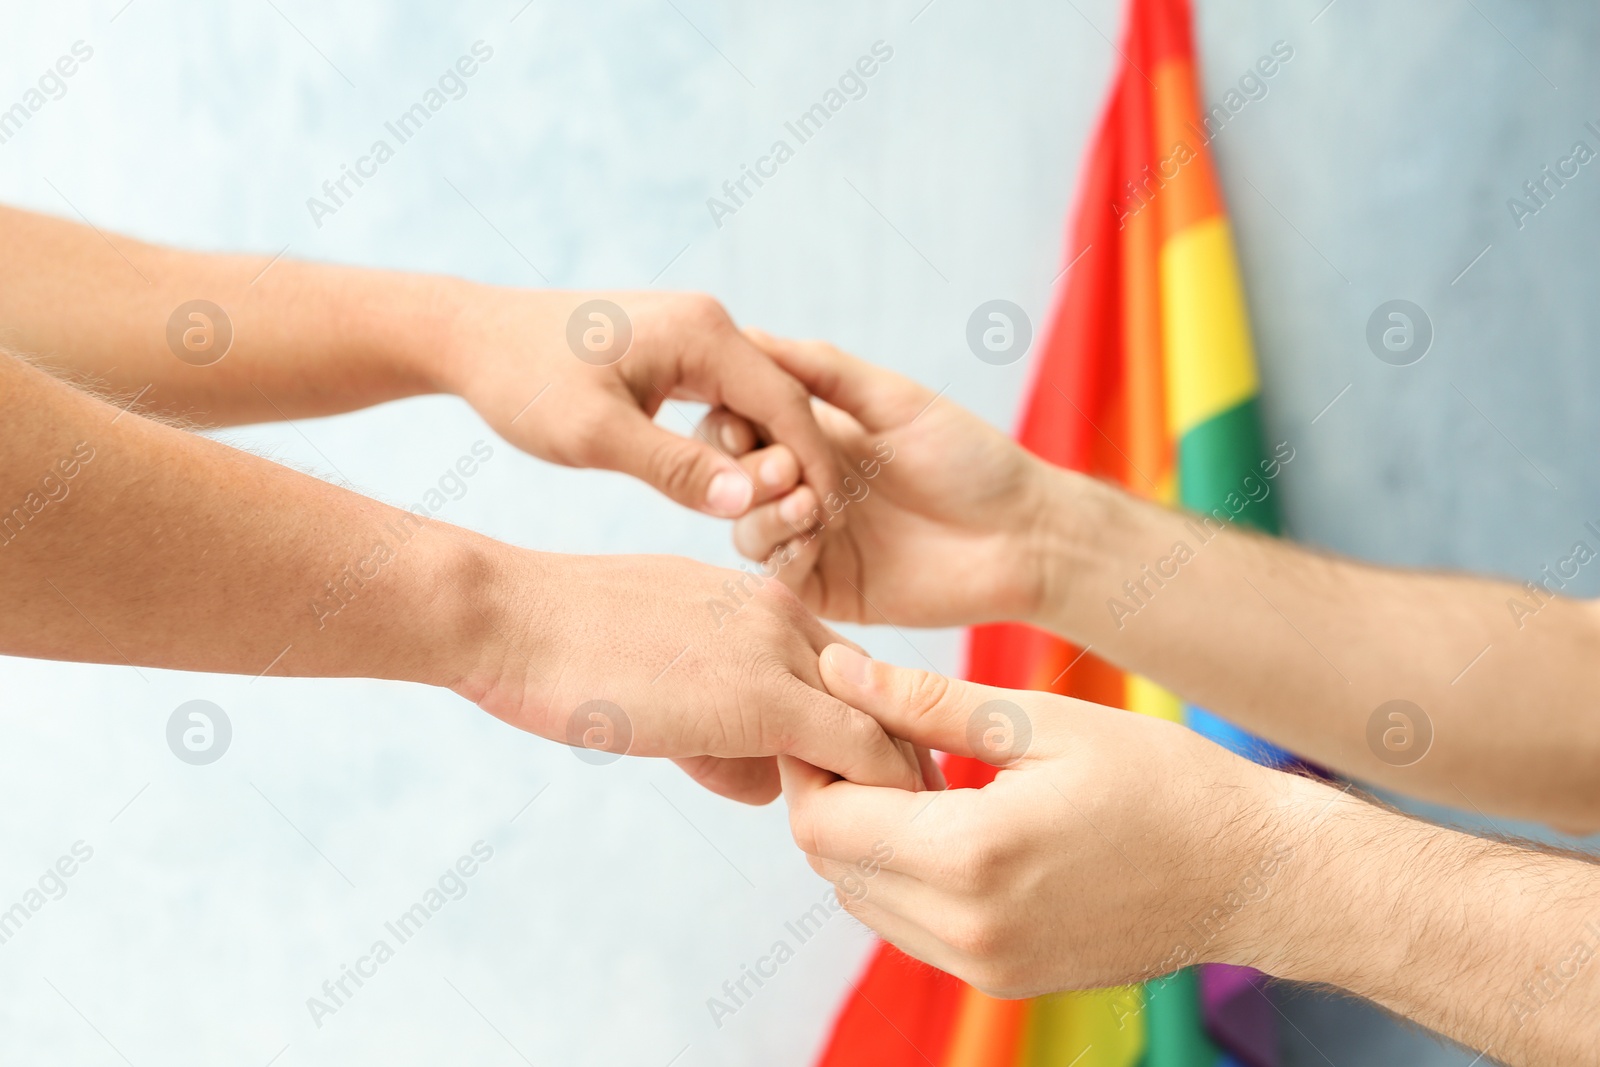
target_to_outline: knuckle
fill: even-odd
[[[978,965],[968,983],[987,996],[999,1000],[1011,1000],[1020,999],[1027,996],[1027,987],[1021,975],[1015,968],[997,962]]]
[[[804,385],[787,373],[780,371],[781,376],[775,381],[774,388],[777,399],[781,405],[791,408],[804,408],[809,415],[811,395]]]
[[[843,710],[843,729],[848,736],[850,749],[857,756],[858,764],[863,771],[868,767],[874,768],[873,774],[883,773],[885,768],[893,768],[893,773],[901,775],[903,766],[903,779],[909,783],[911,773],[909,765],[902,761],[894,744],[877,721],[868,714],[847,706]],[[896,781],[872,784],[898,784]]]
[[[798,595],[783,582],[769,579],[757,590],[755,597],[764,609],[778,620],[786,629],[790,629],[809,618],[809,613]]]
[[[646,465],[647,475],[652,484],[674,499],[689,500],[700,483],[707,480],[704,458],[695,451],[682,447],[672,440],[664,440],[650,450]]]
[[[791,679],[775,677],[776,671],[761,669],[753,671],[757,679],[749,692],[762,694],[761,699],[764,706],[756,717],[758,741],[761,752],[776,754],[791,754],[801,747],[806,724],[803,715],[797,711],[807,694],[788,685]],[[803,688],[803,683],[793,683]]]
[[[945,930],[939,935],[945,944],[958,953],[974,961],[976,969],[992,977],[1000,968],[997,956],[1004,940],[998,924],[986,909],[980,908],[951,909],[946,919]]]
[[[835,881],[834,888],[835,897],[844,911],[859,921],[865,922],[864,917],[867,907],[864,897],[850,892],[841,884]]]
[[[721,302],[713,296],[705,293],[687,293],[675,300],[674,315],[685,325],[696,328],[732,328],[732,321]]]
[[[791,801],[789,818],[791,835],[796,845],[807,857],[809,863],[819,874],[824,872],[820,869],[820,841],[816,821],[809,809],[803,802]]]
[[[939,709],[950,695],[952,687],[949,679],[937,673],[920,671],[911,671],[904,674],[905,700],[908,707],[916,715],[924,715]]]
[[[803,338],[793,342],[796,348],[813,357],[835,357],[841,355],[842,351],[831,342],[823,338]]]
[[[749,515],[734,521],[731,537],[735,548],[744,558],[758,562],[765,558],[768,542],[759,525],[756,517]]]

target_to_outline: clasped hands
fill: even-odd
[[[535,324],[503,304],[464,322],[461,351],[493,362],[459,390],[513,443],[558,462],[628,470],[685,505],[732,520],[735,545],[752,565],[733,572],[670,557],[538,557],[536,587],[560,586],[569,609],[540,628],[532,658],[503,645],[454,687],[511,724],[568,743],[671,758],[710,790],[762,804],[785,791],[795,839],[851,912],[901,948],[1000,996],[1119,983],[1203,959],[1250,959],[1239,929],[1176,960],[1188,924],[1274,845],[1272,815],[1295,780],[1266,773],[1177,726],[1049,694],[997,690],[871,661],[818,619],[928,627],[1040,618],[1050,600],[1070,595],[1070,575],[1053,573],[1074,522],[1094,521],[1096,486],[1037,460],[979,418],[912,382],[819,342],[792,342],[737,328],[712,300],[618,296],[630,312],[634,347],[612,366],[563,362],[550,400],[536,418],[516,417],[526,389],[512,388],[517,333],[558,325],[560,307]],[[929,749],[987,759],[1004,767],[989,787],[949,792]],[[1022,751],[987,747],[981,709],[998,699],[1031,739]],[[705,401],[711,409],[691,436],[674,435],[651,421],[668,397]]]
[[[652,293],[528,292],[390,272],[178,252],[121,239],[137,275],[107,262],[104,233],[0,208],[16,258],[0,291],[9,340],[0,357],[8,477],[0,577],[9,599],[0,651],[22,656],[240,674],[383,678],[448,686],[515,726],[585,749],[671,758],[714,792],[762,804],[785,792],[794,837],[851,912],[905,950],[999,996],[1120,984],[1214,960],[1342,987],[1518,1063],[1591,1061],[1594,972],[1560,970],[1591,955],[1592,866],[1411,821],[1316,781],[1255,766],[1175,724],[1044,693],[1001,691],[871,661],[818,619],[923,627],[1014,620],[1054,633],[1336,770],[1428,798],[1591,829],[1600,823],[1589,663],[1600,636],[1593,603],[1541,595],[1537,627],[1484,646],[1522,592],[1505,582],[1377,570],[1239,532],[1215,537],[1211,518],[1181,515],[1039,460],[947,398],[825,345],[742,332],[710,297]],[[534,552],[390,506],[143,415],[214,427],[324,416],[430,392],[462,396],[508,441],[548,461],[630,472],[683,504],[728,521],[747,564],[733,571],[666,556],[602,557]],[[930,749],[977,757],[998,766],[988,786],[945,790]],[[231,342],[214,351],[173,332],[199,292]],[[654,422],[666,399],[705,401],[706,420],[683,435]],[[1191,536],[1213,546],[1164,583],[1143,562],[1185,548]],[[1161,606],[1128,625],[1116,595],[1160,587]],[[1402,749],[1373,731],[1398,717],[1408,729]],[[1285,442],[1260,468],[1268,481],[1294,454]],[[94,294],[89,310],[61,293]]]

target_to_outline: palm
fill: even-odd
[[[839,417],[824,423],[854,467],[882,443],[893,449],[858,503],[850,504],[838,529],[824,532],[816,563],[798,589],[808,606],[824,617],[859,622],[889,622],[913,626],[949,626],[1022,615],[1031,592],[1016,566],[1028,516],[1019,506],[1027,473],[1027,458],[996,430],[954,404],[940,400],[902,426],[875,436]]]

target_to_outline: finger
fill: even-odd
[[[839,490],[840,478],[836,454],[816,421],[806,389],[741,334],[730,331],[728,343],[715,345],[704,371],[711,380],[687,383],[762,429],[769,440],[789,445],[798,459],[806,481],[824,497]]]
[[[852,415],[869,431],[879,432],[907,424],[931,403],[935,394],[909,379],[852,356],[823,341],[795,341],[774,337],[756,329],[750,328],[743,331],[753,344],[801,382],[812,394]]]
[[[704,440],[712,442],[727,455],[738,457],[757,448],[761,443],[757,429],[747,420],[726,408],[714,407],[709,410],[697,427],[696,434]]]
[[[931,790],[943,790],[948,788],[948,782],[944,774],[940,763],[931,750],[922,746],[916,746],[916,753],[926,787]]]
[[[821,585],[815,569],[824,546],[823,538],[803,534],[778,547],[769,558],[768,566],[777,568],[776,573],[781,581],[796,592],[806,604],[817,610],[821,610]]]
[[[868,655],[862,646],[838,633],[820,620],[814,618],[811,622],[809,636],[814,649],[819,657],[818,669],[820,678],[820,657],[821,651],[835,644],[843,645],[864,657]]]
[[[751,507],[781,497],[799,484],[801,470],[793,452],[786,444],[725,454],[716,435],[699,431],[694,438],[683,438],[654,423],[642,413],[619,405],[616,427],[594,443],[594,463],[639,477],[681,504],[723,518],[738,518]],[[729,426],[741,425],[753,436],[748,424],[734,416]]]
[[[838,776],[791,756],[777,756],[776,761],[780,777],[782,791],[787,803],[792,796],[807,797],[817,789],[838,780]]]
[[[905,762],[916,770],[917,785],[912,788],[920,791],[931,788],[924,758],[927,752],[911,742],[891,735],[890,740],[900,751]],[[843,646],[863,657],[867,656],[866,650],[855,642],[839,634],[818,620],[812,620],[809,628],[812,632],[810,636],[813,647],[820,653],[823,649],[835,644]]]
[[[838,407],[816,398],[813,404],[813,409],[819,424],[827,435],[839,446],[848,451],[861,451],[870,446],[868,431],[857,418]]]
[[[748,558],[762,565],[764,575],[774,578],[801,597],[806,604],[814,609],[818,606],[815,600],[817,581],[814,568],[822,549],[822,541],[802,535],[761,552],[740,550]],[[739,542],[736,528],[735,543],[738,548]]]
[[[620,403],[615,406],[613,424],[593,441],[588,457],[593,466],[620,471],[641,479],[681,505],[720,517],[733,518],[746,513],[755,498],[755,481],[735,462],[703,441],[682,437],[659,426],[639,409]]]
[[[733,532],[735,548],[747,558],[760,562],[766,561],[778,547],[814,528],[809,521],[820,509],[820,504],[812,487],[803,485],[779,498],[754,507],[735,523]]]
[[[852,861],[837,861],[807,854],[807,861],[812,870],[834,886],[839,900],[854,912],[869,904],[931,931],[938,929],[937,916],[949,909],[950,899],[938,889],[918,878],[884,866],[878,854],[868,853]]]
[[[871,660],[840,644],[825,648],[820,659],[823,680],[830,693],[873,716],[890,734],[952,754],[975,757],[998,766],[1007,766],[1026,756],[1033,741],[1033,722],[1017,698],[1035,702],[1035,695],[985,686]]]
[[[872,717],[796,678],[791,679],[791,698],[787,703],[788,715],[780,727],[784,736],[779,750],[854,782],[912,791],[921,785],[919,768]]]
[[[952,905],[949,899],[927,884],[892,871],[881,871],[861,893],[861,883],[852,877],[851,867],[810,858],[813,869],[832,883],[840,908],[906,954],[966,981],[976,977],[975,960],[949,944],[939,933],[940,920],[948,921]]]
[[[944,943],[914,920],[908,919],[879,905],[875,900],[868,899],[857,905],[841,904],[851,916],[875,932],[879,937],[907,955],[947,973],[958,976],[971,974],[970,961]]]
[[[933,889],[912,876],[884,867],[876,855],[868,853],[850,861],[840,861],[807,855],[807,861],[812,870],[834,886],[839,900],[854,912],[864,905],[869,904],[908,919],[917,919],[920,914],[918,907],[926,908]]]
[[[774,578],[799,596],[804,603],[814,611],[820,608],[820,582],[815,570],[824,543],[818,538],[802,535],[780,545],[758,560],[762,565],[764,574]],[[830,642],[825,640],[819,645],[813,644],[814,650],[819,650]]]
[[[728,758],[709,756],[673,758],[674,762],[699,784],[719,795],[744,803],[755,805],[767,805],[780,794],[780,781],[774,759],[770,757],[750,757]]]
[[[919,748],[908,741],[892,737],[894,743],[901,751],[903,757],[907,763],[915,769],[917,785],[913,788],[919,791],[925,791],[929,789],[928,779]]]
[[[739,457],[737,462],[755,486],[752,506],[759,506],[793,494],[800,482],[801,470],[795,455],[787,445],[777,444],[749,452]]]
[[[910,899],[910,886],[923,884],[920,880],[884,865],[884,856],[893,854],[887,845],[879,845],[875,851],[869,851],[851,860],[836,860],[807,854],[807,861],[813,871],[831,883],[840,891],[841,899],[861,904],[869,899],[880,906],[906,916],[909,910],[897,905]]]
[[[793,454],[782,445],[765,445],[759,430],[748,420],[725,408],[709,409],[695,429],[695,437],[712,445],[725,455],[738,459],[763,450],[784,449],[791,458]],[[824,431],[846,453],[861,449],[864,430],[855,419],[839,409],[830,405],[820,403],[814,406],[814,414]],[[807,512],[818,506],[815,490],[808,490],[807,503],[802,510]],[[795,473],[790,479],[786,488],[792,488],[799,483],[799,461],[794,460]],[[766,486],[778,485],[776,474],[766,478]],[[747,465],[746,470],[754,474],[755,470]]]
[[[704,439],[682,437],[654,423],[640,411],[618,405],[616,426],[595,442],[592,461],[598,466],[621,471],[642,479],[682,505],[719,517],[736,518],[746,513],[753,505],[769,501],[791,491],[799,480],[800,470],[795,456],[787,446],[777,445],[730,458]]]
[[[882,869],[922,878],[937,873],[939,845],[951,824],[964,817],[976,791],[961,790],[944,793],[911,793],[903,790],[856,785],[795,759],[780,757],[779,766],[792,835],[800,850],[820,859],[853,863],[870,855]]]

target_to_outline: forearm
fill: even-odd
[[[1468,577],[1405,572],[1345,561],[1145,503],[1070,473],[1055,472],[1036,554],[1047,577],[1038,623],[1296,753],[1353,776],[1434,801],[1587,829],[1600,824],[1600,715],[1600,678],[1592,667],[1600,653],[1600,627],[1591,604],[1546,595],[1536,599],[1510,583]],[[1396,699],[1412,702],[1426,719],[1402,708],[1415,732],[1385,715],[1370,735],[1376,709]],[[1543,601],[1536,613],[1514,615],[1507,602],[1531,605]]]
[[[1232,961],[1251,964],[1279,977],[1334,985],[1359,994],[1501,1061],[1516,1064],[1600,1064],[1600,963],[1600,869],[1591,863],[1480,839],[1431,826],[1298,778],[1288,783],[1273,819],[1277,845],[1291,849],[1265,894],[1235,928],[1241,944]]]
[[[205,254],[159,247],[51,217],[0,207],[0,241],[8,251],[0,263],[0,320],[5,344],[89,386],[104,389],[139,411],[159,412],[209,426],[332,414],[441,388],[445,375],[440,359],[469,283],[434,277],[306,263],[264,255]],[[179,307],[200,298],[220,306],[226,320],[190,319]]]
[[[124,413],[8,356],[0,355],[0,455],[0,587],[6,590],[7,611],[0,615],[0,651],[14,655],[230,673],[381,677],[455,686],[476,667],[476,651],[492,636],[481,608],[502,558],[490,541],[417,517],[213,441]]]

